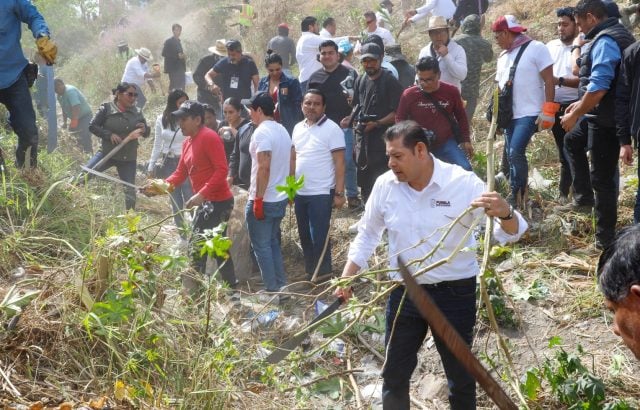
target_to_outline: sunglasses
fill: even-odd
[[[129,97],[138,97],[138,93],[134,92],[125,92],[123,93]]]

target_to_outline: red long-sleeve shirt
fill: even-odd
[[[175,186],[179,185],[188,177],[195,192],[199,193],[208,201],[225,201],[233,196],[226,180],[228,168],[224,147],[221,137],[214,131],[206,127],[202,127],[195,136],[185,138],[183,143],[181,156],[177,167],[173,174],[165,180]]]
[[[421,127],[433,131],[436,137],[433,148],[437,148],[443,144],[449,139],[454,137],[450,122],[433,104],[428,98],[424,96],[422,90],[417,86],[413,86],[406,89],[402,95],[396,113],[396,122],[407,120],[412,120],[417,122]],[[460,93],[456,87],[445,82],[440,81],[439,88],[435,92],[431,93],[432,97],[451,115],[457,120],[461,133],[461,140],[456,143],[470,142],[469,124]]]

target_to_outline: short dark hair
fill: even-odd
[[[579,0],[575,7],[574,17],[575,16],[583,18],[589,13],[598,19],[603,19],[609,16],[608,14],[606,6],[602,0]]]
[[[318,89],[311,88],[313,89],[308,89],[303,97],[303,101],[304,100],[304,96],[308,95],[306,94],[311,94],[320,96],[322,98],[322,102],[323,106],[326,105],[326,101],[325,94],[321,91]]]
[[[269,65],[274,63],[278,64],[283,65],[283,61],[281,56],[270,49],[267,49],[267,54],[264,61],[265,61],[265,67]]]
[[[311,26],[316,24],[317,23],[317,19],[315,17],[311,16],[306,16],[301,22],[301,31],[304,32],[308,32],[310,27]]]
[[[640,224],[629,226],[618,231],[611,245],[604,250],[599,259],[597,270],[598,285],[605,298],[610,301],[619,302],[628,295],[630,287],[635,284],[640,284]]]
[[[212,114],[217,118],[217,113],[216,115],[215,107],[212,105],[207,103],[203,103],[203,108],[205,112],[208,112]]]
[[[416,71],[433,71],[436,73],[441,73],[438,60],[434,57],[430,56],[426,56],[419,59],[415,66]]]
[[[331,25],[335,25],[336,22],[334,18],[332,17],[328,17],[323,21],[322,26],[324,28],[325,28]]]
[[[377,18],[374,12],[372,11],[367,11],[362,15],[366,18],[374,18],[377,22]]]
[[[574,16],[575,12],[575,8],[571,6],[567,6],[565,7],[561,7],[556,9],[556,16],[559,18],[564,17],[568,17],[571,21],[575,22],[575,18]]]
[[[329,39],[327,40],[325,40],[319,45],[318,50],[321,51],[321,49],[326,47],[330,47],[334,48],[337,53],[338,51],[338,45],[333,40]]]
[[[404,139],[402,141],[404,147],[413,150],[417,144],[421,142],[428,148],[429,144],[428,138],[424,130],[416,121],[406,120],[397,123],[386,130],[383,136],[384,140],[390,142],[400,138]]]
[[[120,82],[113,90],[112,88],[112,93],[114,96],[118,93],[126,92],[130,87],[136,88],[135,84],[127,82]]]
[[[371,34],[362,42],[362,46],[369,43],[373,43],[378,45],[381,49],[384,55],[385,46],[384,48],[384,43],[382,39],[379,35],[375,34]]]
[[[288,36],[289,32],[289,28],[287,27],[283,27],[279,26],[278,28],[277,26],[277,32],[279,36],[284,36],[284,37]]]
[[[176,28],[180,28],[178,29],[182,30],[182,26],[180,24],[176,23],[175,22],[172,26],[172,30],[173,32]]]
[[[54,84],[60,84],[64,85],[65,84],[62,78],[58,77],[57,76],[54,80]]]

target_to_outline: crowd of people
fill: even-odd
[[[640,230],[628,229],[616,236],[619,179],[618,158],[631,165],[639,128],[637,95],[640,88],[639,44],[623,24],[616,4],[601,0],[579,0],[575,7],[557,8],[557,38],[545,44],[526,35],[527,29],[512,15],[499,16],[491,25],[495,43],[502,51],[497,59],[495,82],[500,91],[501,109],[495,115],[505,141],[500,176],[509,180],[510,192],[506,198],[492,191],[474,174],[470,123],[478,104],[481,67],[493,59],[492,44],[480,36],[488,1],[427,0],[424,6],[403,15],[402,30],[429,16],[428,41],[413,64],[407,61],[390,30],[393,2],[383,0],[378,11],[363,11],[364,35],[336,37],[338,20],[331,17],[321,22],[311,15],[300,20],[301,37],[296,42],[289,37],[289,24],[279,24],[264,59],[265,76],[261,78],[256,60],[244,53],[240,39],[218,39],[192,73],[198,96],[191,100],[185,90],[186,55],[180,39],[182,27],[175,23],[161,51],[170,89],[164,111],[156,118],[153,149],[147,165],[148,179],[141,191],[150,196],[169,193],[179,235],[196,240],[207,230],[229,220],[234,204],[233,185],[249,191],[244,215],[253,255],[267,292],[287,301],[287,280],[281,247],[281,223],[290,199],[278,188],[288,176],[305,179],[293,202],[307,278],[333,274],[330,232],[332,210],[344,206],[363,212],[341,276],[348,278],[367,268],[368,260],[386,230],[391,278],[398,279],[396,258],[414,262],[409,267],[464,340],[471,345],[476,313],[476,278],[478,269],[472,236],[454,262],[420,273],[426,267],[455,250],[474,216],[482,212],[495,219],[495,238],[501,242],[517,241],[529,226],[520,211],[527,206],[528,180],[527,147],[535,131],[551,130],[559,156],[558,212],[595,212],[596,246],[604,251],[599,268],[600,285],[611,309],[616,312],[616,331],[638,355],[639,334],[628,325],[640,321],[630,310],[640,304],[640,267],[625,261],[623,251],[637,246]],[[143,115],[145,85],[162,74],[147,64],[154,58],[145,46],[130,51],[125,41],[117,49],[126,61],[121,81],[113,90],[113,99],[101,104],[94,115],[80,90],[59,78],[54,82],[65,123],[91,158],[85,166],[100,172],[114,166],[125,186],[125,209],[135,209],[135,185],[139,138],[149,137],[152,131]],[[0,35],[0,101],[7,106],[18,141],[15,165],[22,167],[29,150],[31,167],[37,165],[37,131],[28,86],[27,60],[18,51],[21,22],[29,24],[43,59],[52,64],[57,54],[44,19],[28,0],[11,0],[14,10]],[[410,301],[402,302],[404,289],[401,285],[388,298],[383,400],[385,408],[409,408],[409,382],[428,326]],[[452,408],[475,408],[475,382],[438,337],[435,342],[447,375]],[[231,289],[238,286],[232,258],[216,256],[221,278]],[[469,206],[475,207],[442,243],[435,234]],[[246,0],[240,8],[244,30],[250,29],[256,13]],[[206,258],[192,248],[194,271],[206,276]],[[184,287],[197,297],[199,277],[187,274],[183,279]],[[190,234],[182,210],[197,207]],[[351,287],[337,288],[336,295],[350,299]],[[102,147],[94,154],[90,134],[99,138]],[[633,222],[640,222],[640,187]]]

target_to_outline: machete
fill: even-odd
[[[518,410],[516,405],[473,354],[463,339],[448,321],[427,292],[422,289],[403,262],[398,257],[398,267],[404,281],[409,297],[431,328],[433,333],[440,338],[455,357],[478,382],[500,410]]]
[[[299,332],[293,337],[285,342],[274,350],[266,359],[267,363],[274,364],[279,362],[288,356],[308,335],[316,326],[317,324],[337,310],[344,302],[344,297],[340,297],[330,305],[307,325],[304,329]]]
[[[120,179],[104,173],[91,168],[87,167],[83,165],[82,164],[81,169],[86,172],[100,177],[108,180],[114,182],[130,187],[140,190],[142,188],[134,184],[124,181]]]

